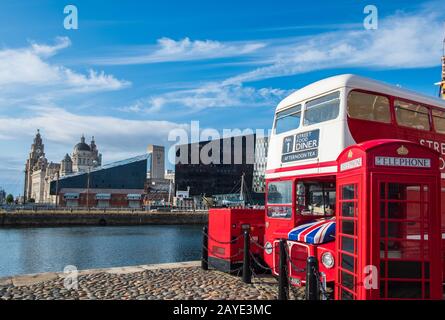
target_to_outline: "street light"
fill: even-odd
[[[89,166],[87,170],[87,197],[86,201],[88,212],[89,210],[89,195],[90,181],[90,177],[91,167]],[[95,160],[94,159],[92,163],[93,167],[93,168],[97,165],[97,161]]]
[[[56,200],[55,204],[56,210],[58,206],[59,190],[59,173],[57,170],[56,175]]]

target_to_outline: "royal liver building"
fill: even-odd
[[[39,130],[37,130],[25,167],[24,200],[28,202],[31,200],[37,203],[54,203],[55,199],[54,196],[50,196],[49,191],[50,182],[64,176],[79,172],[86,172],[95,167],[101,166],[102,161],[102,157],[97,148],[94,137],[92,137],[90,144],[86,144],[83,134],[79,142],[74,147],[71,156],[67,153],[60,163],[49,162],[45,156],[43,141]]]

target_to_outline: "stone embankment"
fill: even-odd
[[[208,211],[167,212],[125,211],[121,212],[117,211],[102,211],[96,210],[94,211],[44,211],[0,212],[0,227],[28,227],[51,226],[79,226],[83,225],[94,226],[104,226],[108,225],[112,226],[125,225],[142,225],[157,224],[161,225],[190,224],[205,224],[208,220]]]

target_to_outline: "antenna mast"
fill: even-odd
[[[442,76],[440,86],[440,97],[445,100],[445,37],[444,35],[443,46],[442,64]]]

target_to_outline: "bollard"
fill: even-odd
[[[320,295],[319,292],[320,288],[319,287],[319,282],[317,278],[318,270],[318,262],[316,258],[312,256],[307,258],[306,279],[306,300],[319,300]]]
[[[209,227],[205,226],[203,228],[203,236],[202,247],[202,251],[201,268],[204,270],[208,270],[208,228]]]
[[[286,253],[287,247],[286,249],[287,244],[285,239],[280,239],[279,248],[280,248],[279,255],[279,283],[278,300],[288,300],[289,292],[288,278],[287,269],[287,258]]]
[[[250,244],[249,229],[245,229],[243,233],[244,235],[244,250],[243,261],[242,278],[243,282],[247,284],[250,284],[252,275],[250,267]]]

